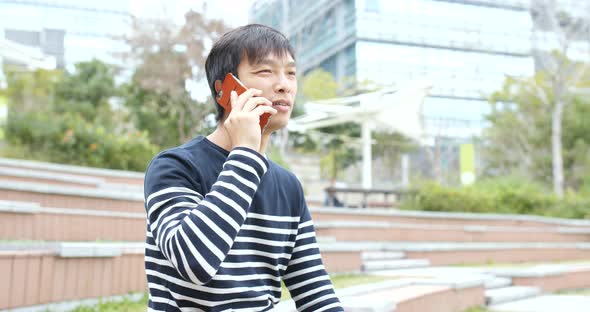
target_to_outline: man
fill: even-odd
[[[299,311],[343,311],[323,265],[315,237],[315,232],[300,184],[296,177],[264,156],[272,132],[285,127],[292,111],[297,90],[296,68],[293,49],[286,38],[276,30],[262,25],[247,25],[226,33],[214,44],[206,62],[207,79],[214,98],[218,97],[224,76],[231,71],[250,89],[239,96],[232,92],[230,114],[217,105],[218,128],[206,137],[198,137],[183,145],[160,153],[150,162],[145,179],[145,202],[147,213],[147,231],[145,263],[150,295],[149,309],[153,311],[271,311],[280,300],[282,279],[289,290]],[[259,120],[265,112],[273,116],[262,132]]]

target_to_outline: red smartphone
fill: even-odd
[[[228,73],[223,80],[220,95],[217,99],[217,101],[228,113],[231,112],[231,101],[230,99],[231,91],[236,91],[237,95],[239,95],[246,91],[247,89],[232,73]],[[271,116],[271,114],[266,113],[260,116],[260,125],[261,131],[266,126]]]

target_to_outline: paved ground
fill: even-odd
[[[542,271],[553,271],[557,268],[588,266],[588,262],[583,263],[559,264],[534,265],[530,267],[512,267],[508,266],[504,267],[435,267],[422,268],[399,270],[386,270],[373,272],[372,274],[390,276],[411,277],[414,279],[427,278],[434,279],[451,284],[453,282],[466,281],[472,279],[481,279],[486,280],[486,284],[494,281],[489,279],[494,277],[494,272],[516,272],[523,273],[529,271],[533,272]],[[590,312],[590,295],[557,295],[547,294],[524,299],[502,303],[490,306],[489,309],[494,312]]]
[[[586,312],[590,311],[590,296],[560,295],[544,295],[536,297],[502,304],[489,307],[489,310],[501,312],[503,311],[516,312]]]

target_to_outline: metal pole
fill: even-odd
[[[363,188],[368,189],[372,188],[372,160],[371,137],[371,130],[370,121],[364,120],[362,123],[362,142],[363,146],[362,159],[363,163],[362,184]]]
[[[402,181],[401,183],[403,187],[408,187],[409,185],[409,175],[410,163],[410,159],[408,154],[402,154],[401,159],[401,165]]]

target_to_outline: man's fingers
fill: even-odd
[[[236,92],[234,91],[233,90],[230,96],[232,108],[232,110],[242,111],[244,106],[250,98],[263,94],[261,90],[251,88],[251,89],[246,90],[245,92],[238,96]]]
[[[277,113],[277,110],[271,107],[272,106],[261,105],[252,110],[252,112],[257,114],[257,115],[261,116],[266,113],[273,115]]]
[[[237,94],[236,92],[232,90],[230,94],[230,104],[233,112],[234,111],[237,109]]]
[[[256,107],[261,106],[272,106],[272,102],[267,99],[268,98],[260,97],[251,97],[245,104],[242,109],[243,112],[248,112],[254,110]]]

